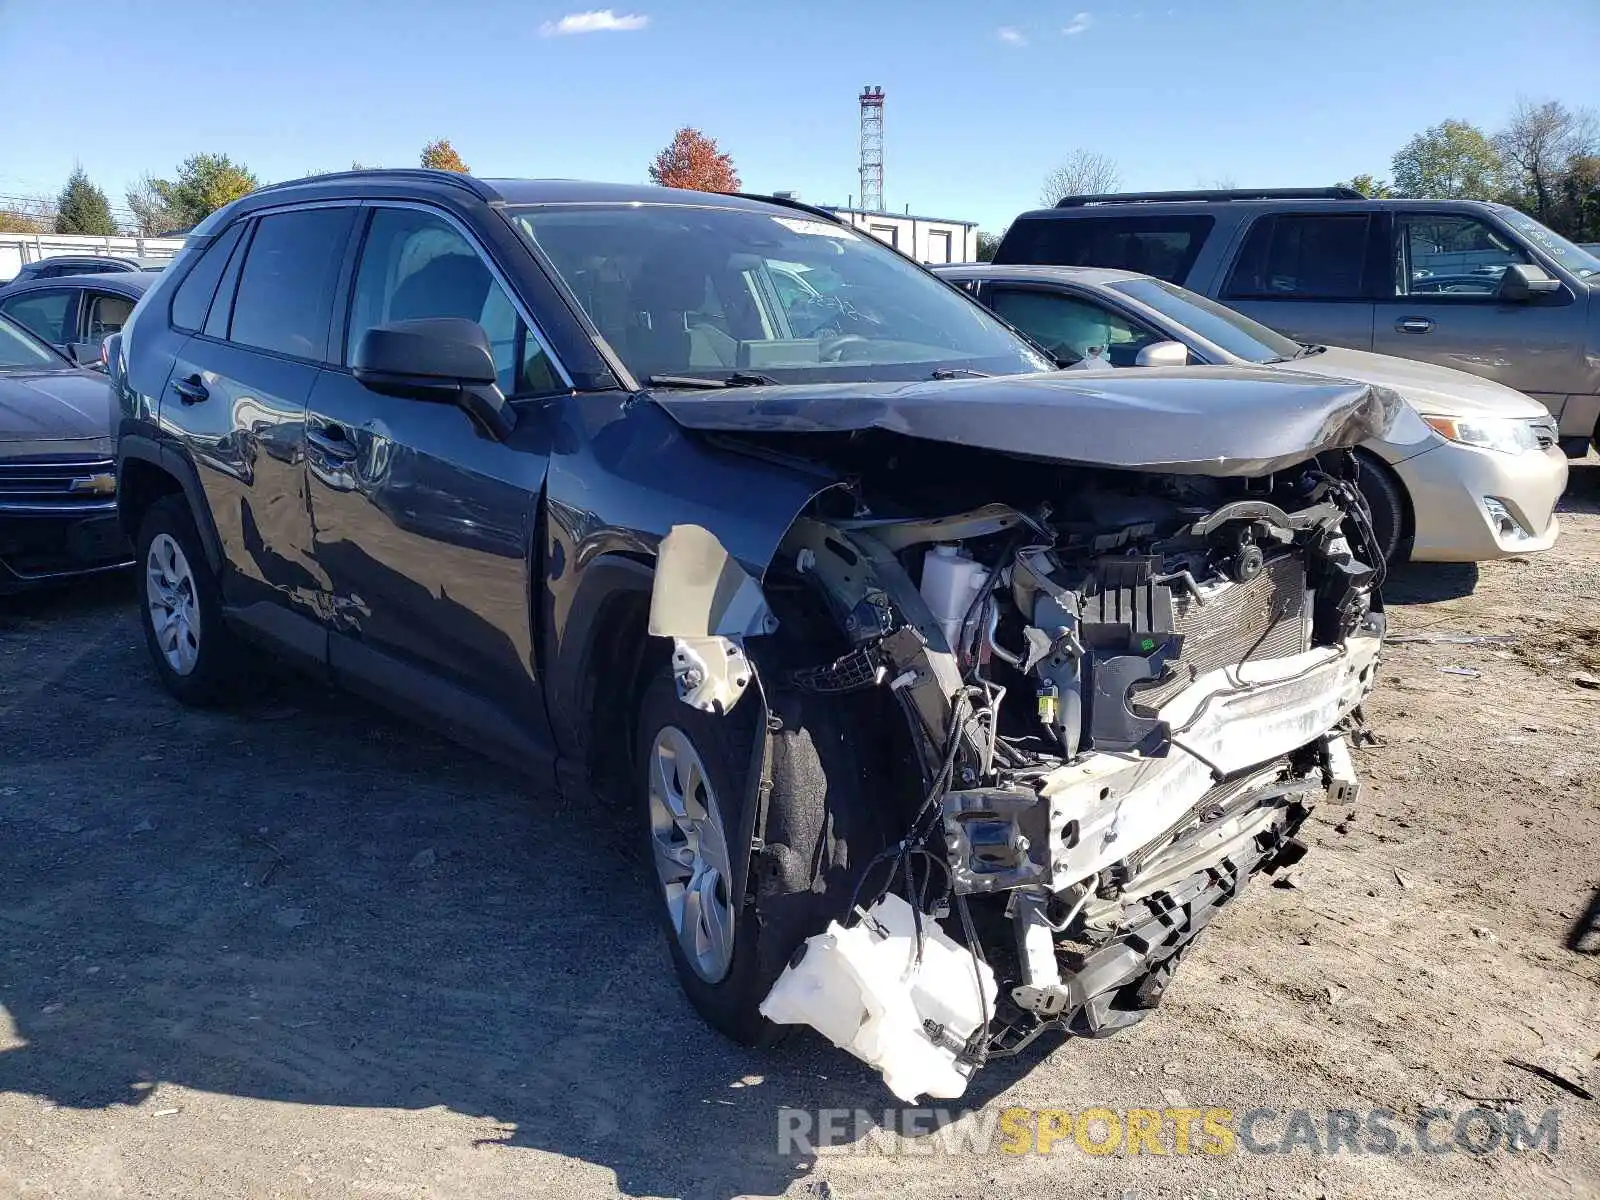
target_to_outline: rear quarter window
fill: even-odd
[[[1216,222],[1208,215],[1090,215],[1076,216],[1052,215],[1021,219],[1014,224],[997,250],[995,262],[1114,268],[1135,271],[1175,283],[1183,283]]]
[[[200,251],[200,257],[179,284],[171,303],[171,322],[176,328],[192,331],[202,328],[228,260],[242,233],[245,224],[241,221],[231,226]]]

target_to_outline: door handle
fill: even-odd
[[[1395,329],[1399,332],[1411,334],[1427,334],[1433,327],[1434,323],[1432,319],[1424,317],[1406,317],[1396,322]]]
[[[325,458],[341,462],[353,461],[358,453],[356,445],[342,425],[332,422],[326,422],[316,426],[308,426],[305,435],[308,442],[316,448]]]
[[[200,374],[194,374],[187,378],[173,381],[171,385],[173,390],[179,397],[182,403],[186,405],[192,405],[207,400],[209,396],[209,390],[204,386]]]

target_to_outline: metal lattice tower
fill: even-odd
[[[882,87],[867,85],[860,94],[860,181],[861,209],[868,211],[883,211],[883,116],[884,94]]]

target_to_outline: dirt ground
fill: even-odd
[[[125,578],[0,606],[0,1196],[81,1198],[682,1196],[907,1197],[1600,1197],[1600,1099],[1600,1031],[1600,892],[1600,693],[1573,679],[1600,673],[1600,461],[1576,467],[1557,550],[1481,568],[1410,567],[1389,588],[1394,632],[1512,636],[1506,643],[1392,645],[1369,714],[1381,742],[1358,755],[1369,788],[1355,811],[1319,809],[1294,888],[1256,882],[1198,944],[1158,1013],[1124,1036],[1100,1042],[1052,1040],[980,1074],[962,1104],[975,1116],[1019,1108],[1394,1109],[1402,1127],[1426,1108],[1559,1111],[1560,1148],[1473,1154],[1088,1155],[1067,1143],[1049,1155],[923,1153],[935,1139],[860,1139],[847,1154],[779,1154],[778,1108],[885,1111],[892,1099],[872,1072],[808,1034],[756,1053],[722,1042],[695,1018],[675,987],[625,817],[534,795],[522,779],[348,698],[292,681],[243,714],[195,714],[168,701],[148,671]]]

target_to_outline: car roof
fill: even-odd
[[[396,190],[438,195],[441,191],[466,191],[482,201],[504,205],[571,204],[649,204],[706,206],[761,211],[782,206],[810,211],[809,206],[776,198],[707,192],[639,184],[624,184],[562,179],[486,178],[423,168],[400,168],[336,172],[271,185],[255,190],[221,211],[245,211],[293,200],[296,193],[360,197],[370,187],[377,194],[391,194]],[[215,227],[208,218],[206,232]]]
[[[934,274],[975,280],[1050,281],[1071,282],[1091,287],[1152,278],[1142,273],[1112,268],[1021,264],[1013,265],[999,265],[983,263],[966,263],[934,266]]]
[[[74,254],[72,255],[55,255],[37,260],[27,265],[35,267],[49,265],[80,263],[107,263],[111,262],[126,263],[131,266],[135,265],[135,260],[130,257],[106,254]]]
[[[112,292],[120,291],[141,296],[160,276],[160,272],[139,270],[95,273],[83,273],[47,278],[31,278],[17,282],[0,285],[0,293],[53,290],[90,284]]]
[[[141,269],[135,271],[125,272],[121,271],[97,273],[86,273],[62,278],[84,281],[92,281],[98,285],[108,285],[142,293],[152,286],[160,276],[160,271],[155,269]],[[58,281],[39,281],[43,282],[60,282]]]
[[[1072,198],[1055,207],[1029,210],[1019,215],[1018,220],[1047,219],[1081,219],[1089,217],[1126,218],[1153,215],[1187,215],[1256,214],[1272,212],[1358,212],[1416,210],[1481,212],[1485,210],[1504,211],[1506,207],[1490,201],[1462,199],[1279,197],[1165,199],[1118,198],[1114,195],[1087,198],[1088,203],[1071,203]]]

